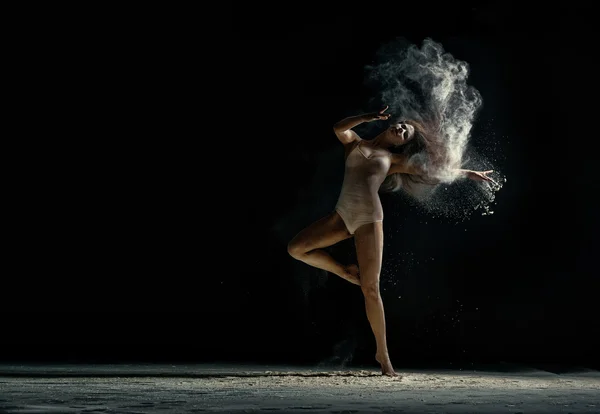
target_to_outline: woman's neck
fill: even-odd
[[[384,134],[385,132],[378,135],[373,139],[370,141],[370,145],[380,148],[385,149],[391,148],[391,144],[385,140]]]

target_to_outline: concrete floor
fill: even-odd
[[[347,369],[339,371],[286,366],[202,365],[0,365],[0,413],[208,413],[336,413],[561,413],[600,413],[600,371],[582,370],[561,374],[525,368],[509,372],[453,370],[397,370],[403,378],[382,377],[375,369]]]

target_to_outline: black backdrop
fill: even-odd
[[[72,172],[53,190],[54,200],[41,215],[40,226],[25,246],[25,262],[37,266],[34,275],[7,277],[4,304],[6,358],[58,360],[233,361],[308,363],[351,361],[371,363],[375,349],[359,288],[289,258],[286,243],[302,227],[332,210],[344,171],[342,150],[331,130],[333,123],[365,105],[369,97],[363,86],[364,69],[381,43],[400,36],[417,45],[428,36],[471,67],[470,83],[481,92],[485,103],[473,131],[473,147],[493,154],[495,166],[508,178],[489,217],[476,214],[463,223],[429,217],[396,197],[384,196],[386,238],[382,284],[392,361],[398,366],[429,361],[542,361],[597,365],[593,350],[598,347],[596,205],[595,65],[589,9],[574,7],[518,10],[507,4],[465,4],[458,6],[374,4],[348,9],[303,7],[233,6],[190,12],[183,10],[153,11],[153,22],[126,21],[123,37],[106,39],[115,50],[101,55],[112,74],[102,71],[103,84],[89,84],[90,91],[111,89],[101,100],[103,123],[109,126],[100,139],[85,125],[82,139],[95,150],[90,176]],[[341,260],[352,260],[352,241],[331,248]]]

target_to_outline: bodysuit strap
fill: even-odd
[[[364,141],[361,139],[358,143],[356,147],[357,150],[358,148],[358,150],[362,155],[365,159],[370,159],[370,157],[368,157],[360,148],[360,144]]]

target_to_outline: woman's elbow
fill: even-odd
[[[344,144],[348,144],[348,143],[352,142],[353,138],[351,132],[347,130],[342,130],[334,128],[334,133],[339,140],[340,141]]]
[[[333,125],[333,130],[336,135],[342,134],[346,132],[348,130],[344,127],[338,123],[337,123]]]

